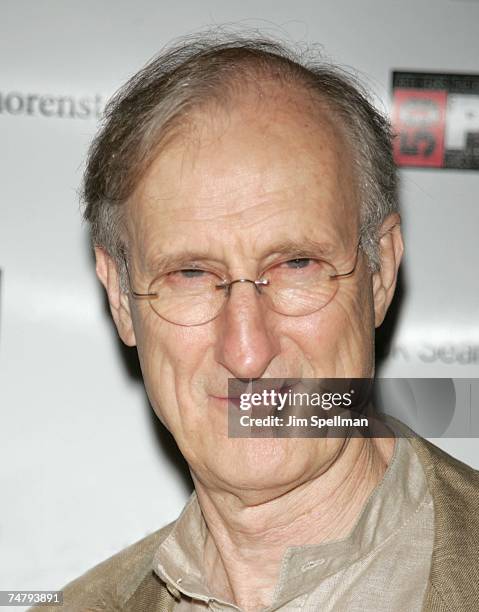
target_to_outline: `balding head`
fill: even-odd
[[[116,95],[107,106],[104,126],[92,145],[86,169],[83,196],[86,205],[85,218],[90,222],[93,244],[104,247],[122,268],[122,254],[126,249],[122,220],[123,206],[152,162],[169,142],[191,124],[191,117],[217,105],[224,109],[234,107],[247,89],[256,89],[259,104],[269,105],[268,96],[260,96],[271,83],[277,83],[277,92],[298,107],[310,108],[316,106],[319,113],[329,112],[347,138],[347,147],[352,157],[361,209],[361,243],[372,271],[378,268],[378,228],[387,215],[397,210],[396,175],[392,155],[388,122],[374,109],[361,87],[348,74],[311,53],[298,53],[274,41],[206,34],[183,40],[159,55],[129,81]],[[124,269],[122,279],[125,288]]]

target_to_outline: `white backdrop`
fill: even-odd
[[[354,66],[376,93],[379,106],[388,108],[391,69],[479,72],[479,2],[472,0],[321,0],[272,1],[178,0],[174,3],[157,0],[84,0],[75,3],[62,0],[3,0],[0,4],[0,121],[2,160],[0,166],[0,265],[2,269],[0,336],[0,394],[1,420],[0,589],[56,589],[98,562],[176,517],[188,494],[189,484],[174,460],[175,455],[151,411],[133,368],[127,369],[94,272],[85,229],[81,224],[77,195],[86,148],[96,128],[95,108],[169,40],[203,26],[227,22],[255,28],[296,41],[321,42],[328,56],[345,66]],[[403,302],[390,353],[381,370],[383,376],[479,377],[479,205],[479,174],[473,171],[401,170],[406,249]],[[439,444],[465,461],[479,467],[479,452],[475,439],[441,439]]]

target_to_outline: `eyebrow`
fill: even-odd
[[[303,238],[305,239],[297,240],[287,239],[272,246],[269,250],[269,255],[290,255],[324,257],[330,256],[335,250],[335,246],[330,243],[322,243],[310,238]]]
[[[286,239],[269,246],[263,257],[265,259],[280,255],[287,255],[293,257],[327,257],[334,253],[336,247],[330,243],[322,243],[310,238],[306,238],[299,240]],[[179,267],[186,266],[193,268],[204,262],[213,262],[212,257],[207,255],[203,252],[191,249],[187,249],[176,254],[158,254],[148,267],[153,273],[161,273],[166,270],[175,269]]]
[[[174,269],[185,265],[194,268],[198,263],[202,262],[211,261],[211,257],[207,256],[202,252],[188,249],[176,254],[161,254],[155,257],[151,265],[147,266],[154,272],[160,272],[170,269]]]

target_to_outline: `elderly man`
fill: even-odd
[[[388,125],[354,83],[337,68],[313,62],[303,62],[277,43],[245,39],[211,40],[207,36],[185,41],[158,57],[131,79],[108,105],[105,124],[90,150],[83,191],[96,255],[96,271],[107,293],[113,319],[123,342],[137,348],[145,385],[153,409],[174,437],[191,470],[195,491],[178,520],[98,565],[63,590],[66,610],[180,611],[184,610],[459,611],[478,611],[479,478],[475,472],[421,439],[353,436],[235,438],[228,435],[229,380],[364,378],[374,377],[374,338],[393,297],[403,249],[396,198],[396,180]]]

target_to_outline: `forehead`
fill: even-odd
[[[331,114],[313,107],[310,101],[294,92],[272,86],[245,98],[227,108],[211,107],[196,115],[176,139],[163,150],[145,173],[128,205],[126,220],[129,246],[140,256],[147,259],[161,252],[196,246],[205,249],[216,247],[226,249],[241,240],[247,241],[251,248],[267,248],[267,242],[308,238],[346,244],[357,231],[359,215],[351,151],[346,138]]]

